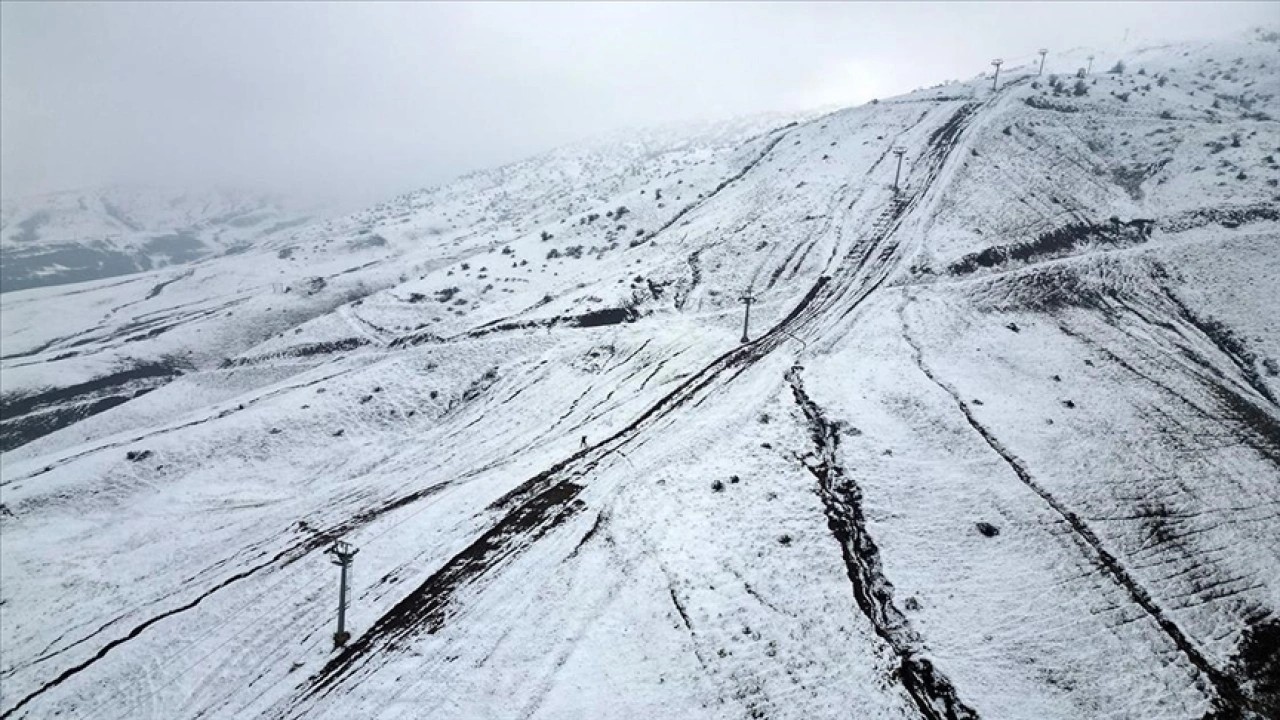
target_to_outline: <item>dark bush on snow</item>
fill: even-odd
[[[1112,74],[1122,74],[1126,71],[1126,66],[1123,60],[1118,60],[1107,73]]]

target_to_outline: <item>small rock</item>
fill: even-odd
[[[987,537],[995,537],[1000,533],[999,529],[993,525],[985,522],[977,522],[976,527],[981,534]]]

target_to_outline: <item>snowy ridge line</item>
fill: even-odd
[[[1212,664],[1173,620],[1168,617],[1147,591],[1104,546],[1101,540],[1082,518],[1067,507],[1033,478],[1023,461],[1007,449],[974,415],[970,407],[953,388],[935,375],[924,362],[922,349],[910,334],[904,312],[906,297],[899,309],[902,325],[902,338],[911,347],[913,357],[918,367],[927,378],[952,398],[968,424],[982,439],[1013,471],[1019,480],[1043,500],[1068,526],[1079,543],[1088,549],[1098,567],[1129,595],[1132,601],[1141,608],[1172,643],[1199,671],[1202,680],[1208,680],[1210,687],[1201,687],[1215,707],[1226,718],[1242,717],[1245,709],[1263,715],[1261,705],[1245,695],[1235,679]]]
[[[897,658],[896,676],[925,720],[977,720],[979,714],[961,700],[951,682],[923,653],[923,643],[894,601],[894,587],[885,575],[878,547],[868,531],[862,508],[862,493],[856,483],[846,475],[838,460],[840,429],[806,393],[798,369],[793,367],[785,377],[809,427],[809,433],[815,447],[814,464],[804,462],[804,468],[818,480],[818,494],[823,504],[830,531],[839,544],[857,606]]]

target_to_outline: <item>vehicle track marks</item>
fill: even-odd
[[[1010,468],[1020,481],[1044,501],[1072,531],[1072,535],[1088,552],[1099,569],[1126,592],[1135,605],[1141,608],[1170,641],[1200,673],[1200,680],[1208,680],[1208,687],[1200,686],[1224,717],[1241,717],[1246,709],[1256,710],[1254,701],[1244,695],[1236,680],[1212,664],[1195,644],[1155,601],[1145,588],[1104,545],[1101,539],[1084,520],[1033,478],[1025,463],[1001,443],[990,430],[977,419],[968,403],[964,401],[956,390],[933,373],[924,361],[922,349],[910,334],[904,314],[905,302],[899,309],[902,323],[902,336],[911,349],[913,358],[921,372],[940,389],[949,395],[968,424],[981,438]]]

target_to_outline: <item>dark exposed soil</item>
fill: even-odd
[[[138,364],[128,369],[64,387],[26,393],[14,392],[0,396],[0,450],[7,451],[91,416],[102,412],[148,392],[183,374],[189,367],[177,362],[153,362]]]
[[[981,269],[1002,267],[1017,263],[1037,262],[1067,256],[1087,245],[1117,248],[1134,246],[1147,241],[1150,237],[1153,223],[1148,220],[1133,220],[1128,222],[1090,223],[1075,223],[1046,232],[1031,240],[1014,244],[995,246],[965,256],[951,265],[946,271],[953,275],[965,275]]]

